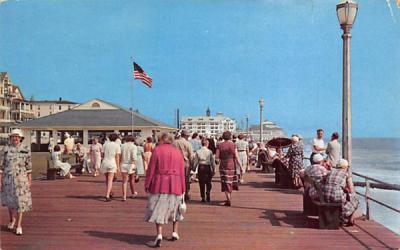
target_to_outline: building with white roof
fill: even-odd
[[[217,136],[221,135],[225,131],[229,131],[234,133],[236,130],[236,124],[235,120],[225,116],[221,113],[217,113],[216,116],[211,116],[211,112],[209,107],[206,112],[206,116],[195,116],[183,117],[181,121],[181,128],[187,130],[191,133],[196,132],[200,134],[213,136]]]

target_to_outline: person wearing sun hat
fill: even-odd
[[[23,213],[32,210],[31,186],[32,180],[31,175],[32,169],[31,152],[28,146],[24,145],[21,143],[24,137],[22,131],[19,129],[13,129],[9,135],[10,141],[9,145],[5,146],[0,153],[0,180],[2,205],[8,207],[9,215],[9,222],[7,226],[8,230],[14,230],[16,224],[16,235],[22,235],[22,221]]]
[[[342,202],[342,209],[341,220],[343,224],[351,225],[354,224],[354,219],[359,216],[360,213],[356,212],[359,205],[359,201],[356,195],[352,179],[350,168],[348,161],[344,159],[340,159],[337,164],[330,172],[326,177],[325,181],[322,187],[322,191],[324,198],[327,202]]]
[[[310,178],[315,182],[321,183],[324,177],[329,173],[328,171],[323,164],[324,159],[322,155],[320,154],[314,154],[312,159],[314,163],[314,164],[306,168],[304,172],[304,175],[306,175]],[[317,191],[315,190],[314,186],[313,186],[307,182],[306,181],[305,188],[305,192],[308,192],[309,196],[313,199],[317,199],[318,197]]]

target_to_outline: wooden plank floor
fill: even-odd
[[[313,219],[305,219],[302,214],[302,197],[300,191],[280,189],[273,184],[273,174],[249,173],[247,177],[247,182],[240,186],[240,191],[233,194],[232,208],[220,206],[224,199],[217,177],[213,183],[212,204],[203,204],[199,202],[198,183],[192,183],[192,200],[188,205],[188,211],[180,227],[181,240],[174,242],[164,240],[162,248],[179,249],[287,249],[298,248],[307,249],[336,248],[367,249],[400,247],[400,237],[376,222],[370,221],[357,221],[356,226],[332,230],[316,230],[317,221]],[[1,226],[1,246],[3,250],[16,249],[114,249],[149,249],[148,243],[155,239],[155,225],[143,221],[146,203],[146,197],[143,190],[143,180],[137,185],[140,197],[123,202],[119,197],[108,203],[104,202],[103,196],[105,189],[102,177],[81,176],[73,180],[33,181],[33,198],[34,210],[25,216],[23,226],[24,236],[16,236]],[[1,207],[1,224],[6,224],[8,219],[7,210]],[[171,237],[171,224],[164,227],[164,236]],[[117,197],[120,193],[120,181],[113,187]]]

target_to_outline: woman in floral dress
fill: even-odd
[[[13,129],[10,135],[10,145],[5,146],[0,153],[0,181],[2,205],[8,207],[10,221],[7,227],[10,230],[14,230],[15,223],[17,224],[16,233],[18,235],[22,235],[22,221],[23,213],[32,210],[31,188],[31,173],[32,169],[31,152],[29,147],[21,144],[23,137],[22,131],[18,129]]]
[[[288,158],[289,162],[289,170],[292,176],[292,179],[294,187],[300,187],[301,183],[300,176],[300,171],[302,170],[303,166],[303,149],[304,147],[298,136],[294,135],[293,137],[292,135],[292,144],[289,148],[288,152],[285,158]]]

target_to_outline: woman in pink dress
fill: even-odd
[[[231,133],[228,131],[224,131],[223,136],[224,142],[218,144],[216,154],[216,159],[220,161],[220,165],[219,167],[220,171],[221,185],[221,191],[225,192],[226,198],[226,202],[225,200],[224,206],[231,206],[231,196],[232,190],[238,190],[238,181],[240,173],[240,166],[235,166],[239,164],[238,160],[238,152],[235,144],[231,140]]]
[[[178,208],[182,201],[185,188],[185,181],[184,160],[181,151],[172,145],[173,139],[172,135],[165,133],[160,136],[159,144],[153,151],[149,166],[146,173],[145,190],[149,193],[147,207],[147,211],[145,216],[145,220],[156,224],[157,236],[154,245],[156,247],[160,247],[162,239],[162,225],[167,224],[170,218],[173,222],[172,240],[179,240],[178,229],[178,221],[183,220],[183,217]]]

